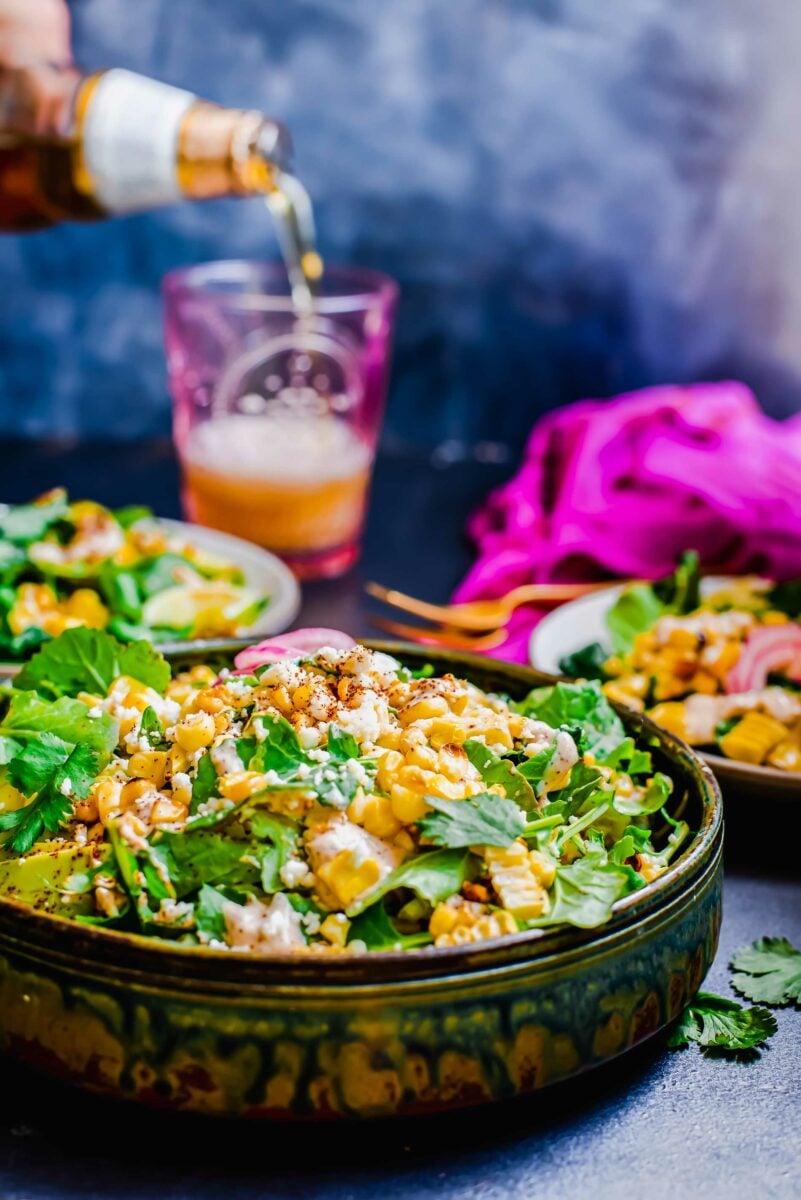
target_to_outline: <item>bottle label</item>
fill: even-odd
[[[193,94],[122,69],[112,69],[101,75],[89,104],[83,125],[83,161],[92,181],[94,197],[107,212],[121,214],[170,204],[183,199],[177,173],[178,137],[182,119],[196,99]]]

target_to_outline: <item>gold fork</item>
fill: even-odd
[[[515,609],[527,603],[554,606],[597,590],[620,584],[620,579],[600,582],[528,584],[518,587],[498,599],[443,605],[428,603],[394,589],[389,589],[371,581],[365,585],[368,593],[391,606],[415,616],[439,622],[454,629],[479,632],[496,631],[507,623]]]
[[[422,626],[406,624],[371,615],[371,623],[398,638],[451,649],[469,651],[490,650],[502,644],[507,636],[505,629],[496,629],[491,632],[474,636],[464,635],[455,630],[436,626]]]

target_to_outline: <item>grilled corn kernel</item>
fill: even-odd
[[[405,706],[398,714],[398,718],[402,726],[407,726],[417,721],[446,716],[449,710],[447,701],[442,696],[431,696],[419,699]]]
[[[438,766],[438,755],[431,747],[425,745],[421,746],[413,746],[407,753],[405,757],[406,764],[415,765],[430,771],[436,771]]]
[[[361,793],[354,798],[347,811],[349,818],[355,823],[360,825],[369,833],[379,838],[390,839],[400,833],[401,825],[393,812],[391,802],[387,797]]]
[[[202,712],[188,715],[181,720],[175,727],[175,740],[180,747],[190,753],[209,745],[212,741],[216,732],[214,720],[210,715]]]
[[[95,796],[91,794],[86,798],[77,801],[74,808],[74,814],[77,819],[88,824],[94,824],[98,819],[99,814],[97,800]]]
[[[139,751],[130,757],[128,764],[128,771],[131,776],[148,780],[153,783],[156,788],[161,788],[165,782],[168,758],[167,751]]]
[[[105,825],[115,816],[123,811],[124,807],[121,796],[123,783],[115,778],[101,778],[91,790],[90,796],[96,803],[99,820]]]
[[[311,697],[311,690],[310,686],[304,684],[295,689],[292,695],[292,703],[295,709],[299,711],[306,709],[309,705]]]
[[[63,604],[63,611],[70,617],[77,619],[82,624],[92,628],[104,628],[108,622],[110,615],[108,608],[103,604],[96,592],[88,588],[79,588]]]
[[[162,796],[153,806],[150,815],[151,823],[158,824],[175,823],[185,820],[188,815],[188,809],[186,805]]]
[[[689,740],[685,717],[684,705],[679,702],[666,702],[657,705],[649,711],[649,715],[654,722],[676,736],[684,740]]]
[[[337,899],[343,908],[348,908],[354,901],[380,881],[382,869],[374,859],[366,858],[360,862],[352,850],[347,849],[341,851],[328,863],[318,868],[317,873],[319,877]]]
[[[264,787],[264,776],[258,772],[244,770],[237,772],[232,772],[222,776],[218,782],[218,788],[220,795],[235,802],[243,800],[254,794]]]
[[[719,740],[720,747],[726,757],[757,765],[763,762],[771,750],[787,737],[787,727],[766,713],[750,712]]]
[[[403,824],[414,824],[428,811],[428,806],[421,795],[400,784],[393,784],[390,790],[390,797],[392,810],[396,818]]]
[[[341,948],[346,945],[350,923],[342,913],[332,913],[321,923],[319,933],[330,943]]]
[[[488,867],[493,886],[505,909],[521,920],[531,920],[548,912],[550,905],[546,889],[554,882],[555,868],[545,856],[535,851],[529,851],[523,843],[517,842],[504,849],[488,847],[484,851],[484,857]]]
[[[379,787],[384,791],[389,791],[396,779],[398,770],[404,763],[404,756],[396,750],[389,750],[386,754],[382,755],[378,762],[376,778]]]

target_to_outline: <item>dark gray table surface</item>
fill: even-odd
[[[603,1069],[520,1102],[425,1120],[326,1127],[255,1126],[146,1113],[88,1097],[3,1062],[0,1092],[0,1200],[156,1198],[160,1200],[236,1200],[246,1197],[346,1200],[546,1198],[550,1200],[701,1197],[705,1200],[801,1196],[801,1011],[779,1011],[779,1031],[768,1050],[752,1063],[706,1059],[694,1049],[671,1053],[661,1035]],[[465,514],[510,468],[476,461],[437,466],[422,453],[385,454],[379,462],[363,561],[345,580],[307,587],[302,621],[343,627],[356,634],[370,632],[362,585],[367,577],[443,600],[469,562],[470,550],[461,533]],[[736,947],[763,935],[785,935],[801,947],[801,826],[793,808],[756,797],[728,805],[724,916],[720,952],[705,986],[729,994],[728,958]],[[146,501],[165,516],[178,514],[177,476],[167,444],[153,443],[138,447],[27,445],[6,444],[0,499],[16,502],[57,483],[113,504]]]

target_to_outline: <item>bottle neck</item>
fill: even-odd
[[[197,98],[191,93],[116,68],[90,77],[82,82],[75,101],[73,169],[75,187],[110,213],[123,213],[156,207],[183,200],[269,192],[275,170],[285,165],[290,141],[282,126],[259,113],[227,109]]]

